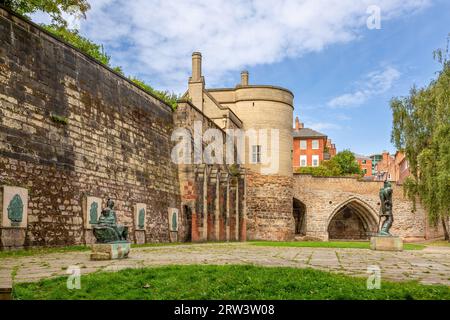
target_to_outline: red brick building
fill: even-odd
[[[364,175],[364,177],[371,177],[372,175],[372,160],[370,157],[362,155],[354,154],[357,161],[361,170],[363,171]]]
[[[404,180],[410,175],[409,165],[405,155],[402,151],[397,151],[393,157],[385,150],[382,155],[382,160],[376,164],[375,169],[375,179],[381,181],[386,180],[394,182],[398,184],[403,184]]]
[[[326,148],[324,154],[325,161],[326,160],[330,159],[334,157],[337,153],[336,147],[334,143],[333,144],[331,139],[327,139],[326,144]],[[328,155],[328,159],[327,158],[327,153]]]
[[[304,124],[299,121],[298,116],[295,120],[295,127],[293,130],[293,166],[294,170],[301,167],[315,166],[319,166],[323,160],[329,159],[330,157],[329,153],[325,153],[328,139],[326,135],[309,128],[304,128]]]

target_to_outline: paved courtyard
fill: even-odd
[[[10,284],[13,274],[16,282],[24,282],[35,281],[45,278],[60,276],[65,276],[69,266],[80,266],[82,275],[100,270],[109,271],[114,271],[126,268],[138,268],[148,266],[159,266],[175,264],[252,264],[271,267],[284,266],[302,268],[309,267],[322,270],[342,273],[350,275],[368,277],[367,270],[368,266],[375,265],[380,266],[382,279],[387,279],[399,281],[406,280],[417,280],[424,284],[441,284],[450,285],[450,247],[427,247],[426,249],[400,252],[382,252],[363,249],[307,248],[283,247],[268,247],[256,246],[249,243],[220,243],[216,244],[198,244],[137,248],[133,248],[129,258],[124,260],[104,261],[89,261],[89,251],[79,252],[57,253],[17,258],[6,258],[0,259],[0,287]]]

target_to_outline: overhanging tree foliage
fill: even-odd
[[[25,16],[30,13],[41,11],[48,13],[52,17],[53,23],[49,25],[41,25],[44,29],[78,49],[96,60],[102,64],[111,68],[116,72],[124,76],[125,75],[120,66],[113,67],[110,63],[110,56],[104,52],[102,46],[80,35],[78,30],[74,29],[69,29],[63,14],[76,14],[81,15],[84,19],[86,12],[91,8],[87,0],[0,0],[0,4],[20,14]],[[128,77],[135,85],[161,99],[175,109],[177,105],[178,95],[165,91],[156,90],[141,80],[135,77]]]
[[[41,11],[48,13],[51,17],[54,24],[61,26],[67,26],[67,23],[63,16],[63,13],[70,14],[81,14],[84,18],[86,12],[91,8],[87,0],[0,0],[0,4],[22,15],[26,15],[34,12]]]
[[[448,218],[450,214],[450,64],[447,44],[446,50],[437,50],[434,54],[436,60],[441,64],[442,68],[437,74],[437,78],[424,88],[412,88],[409,96],[401,98],[395,98],[390,102],[393,115],[392,141],[399,150],[405,151],[411,173],[411,177],[407,179],[404,185],[404,191],[413,201],[418,197],[428,213],[431,222],[442,221],[448,240]]]

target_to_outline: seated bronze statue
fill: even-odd
[[[94,235],[97,239],[97,243],[109,243],[114,242],[127,241],[128,233],[128,227],[121,225],[117,224],[115,211],[113,210],[114,206],[114,202],[109,198],[107,202],[107,207],[102,210],[100,218],[99,218],[96,226],[94,226],[93,231]]]

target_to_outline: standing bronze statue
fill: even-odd
[[[381,203],[380,212],[380,223],[382,217],[386,217],[382,225],[381,229],[378,234],[380,236],[392,236],[389,231],[393,223],[393,216],[392,207],[393,209],[392,198],[393,190],[390,181],[384,181],[384,187],[380,189],[379,195]]]

